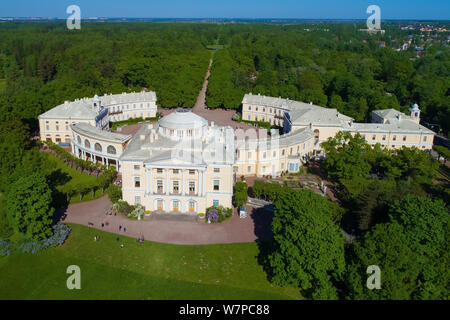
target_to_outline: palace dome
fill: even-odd
[[[183,109],[179,109],[162,118],[159,122],[159,132],[160,134],[169,138],[177,140],[187,138],[197,138],[202,136],[208,124],[207,120],[195,114],[188,110]]]

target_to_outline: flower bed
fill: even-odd
[[[233,212],[234,211],[230,208],[225,208],[222,206],[218,206],[220,207],[211,207],[206,210],[207,212],[205,221],[207,224],[209,220],[210,222],[211,223],[220,223],[226,220],[232,216]]]

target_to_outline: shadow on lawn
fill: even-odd
[[[273,251],[273,243],[272,226],[273,212],[267,210],[263,208],[253,208],[250,217],[253,220],[255,228],[255,234],[257,237],[256,241],[259,251],[257,257],[258,264],[262,266],[268,280],[270,281],[272,277],[272,270],[269,263],[268,257]]]

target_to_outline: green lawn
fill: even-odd
[[[6,79],[0,79],[0,92],[3,92],[5,90],[6,86]]]
[[[97,176],[92,176],[77,170],[67,165],[61,160],[52,154],[44,153],[48,158],[49,164],[50,162],[49,168],[51,168],[52,172],[57,172],[60,177],[62,183],[58,185],[57,189],[60,190],[64,185],[68,185],[75,186],[79,184],[92,185],[96,182]],[[80,201],[80,195],[75,195],[70,199],[70,203],[76,203],[86,201],[90,201],[99,197],[103,196],[102,190],[96,190],[94,197],[92,197],[92,191],[84,195]]]
[[[11,256],[0,258],[0,299],[302,299],[297,289],[289,288],[281,288],[271,285],[266,279],[266,275],[257,261],[258,250],[257,243],[220,245],[186,246],[155,243],[146,241],[144,245],[137,243],[135,239],[122,237],[119,244],[115,241],[118,235],[71,224],[72,232],[65,244],[57,248],[49,249],[36,255],[14,252]],[[66,285],[67,275],[65,269],[70,265],[78,265],[81,269],[81,290],[67,290]],[[101,239],[98,243],[94,241],[94,235],[100,235]],[[125,247],[120,249],[120,243],[124,243]]]

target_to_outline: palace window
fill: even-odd
[[[191,194],[195,194],[196,189],[195,187],[195,183],[194,181],[190,181],[189,184],[189,193]]]
[[[174,182],[173,180],[173,192],[174,194],[178,194],[179,192],[179,181],[175,180]]]
[[[99,152],[102,152],[102,147],[99,143],[95,143],[95,150]]]
[[[56,125],[56,131],[59,131],[59,127],[60,126]]]
[[[50,129],[49,125],[46,125],[46,130],[49,131]]]
[[[372,140],[376,140],[376,135],[373,135],[372,138]]]
[[[134,187],[136,188],[140,188],[141,184],[140,177],[134,177]]]
[[[179,174],[179,169],[173,169],[173,174]]]
[[[162,172],[163,174],[163,169],[161,168],[157,168],[157,173],[161,174]]]
[[[386,135],[383,135],[382,138],[383,141],[387,140],[386,139]]]
[[[213,180],[213,190],[215,191],[219,191],[220,189],[220,180]]]
[[[108,146],[107,149],[107,153],[110,154],[116,154],[116,148],[113,146]]]
[[[248,159],[251,159],[252,157],[252,153],[250,152],[248,152]]]
[[[406,141],[407,137],[405,136],[403,136],[403,141]]]
[[[189,174],[191,175],[195,175],[195,170],[189,170]]]
[[[163,180],[157,180],[157,192],[159,193],[163,193]]]
[[[427,140],[427,136],[424,136],[423,141],[426,142]]]
[[[251,168],[253,167],[249,166],[248,167],[248,172],[250,173],[251,172]]]
[[[276,151],[273,151],[273,156],[275,159],[276,155]]]
[[[190,212],[194,212],[195,210],[195,203],[196,205],[195,201],[191,200],[189,202],[189,210]]]
[[[282,156],[286,155],[285,154],[285,150],[283,148],[282,152]]]
[[[164,201],[162,199],[158,199],[157,202],[157,210],[163,210],[164,206]]]
[[[214,168],[214,173],[220,173],[220,168]]]
[[[85,147],[89,149],[91,146],[89,140],[86,139],[84,143]]]
[[[397,139],[396,135],[393,136],[393,141],[396,141]]]
[[[251,106],[248,106],[248,110],[251,111]]]
[[[134,170],[140,170],[140,166],[138,165],[134,165]]]
[[[179,211],[180,205],[180,201],[176,200],[174,200],[173,203],[173,211]]]
[[[140,204],[141,202],[141,197],[139,196],[135,196],[135,202],[136,204]]]
[[[219,205],[219,200],[213,200],[213,205],[214,207],[218,207]]]

